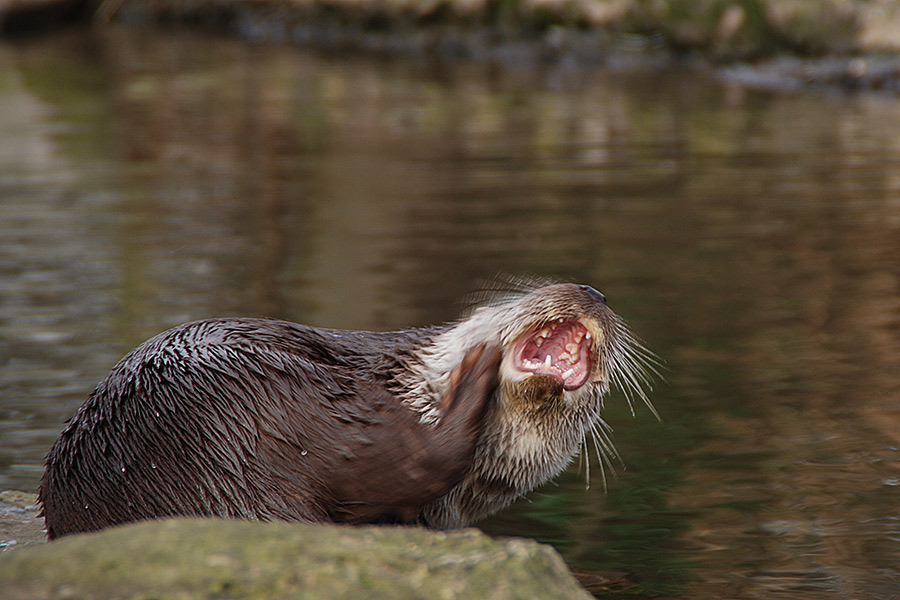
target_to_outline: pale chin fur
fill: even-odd
[[[506,400],[503,383],[497,393],[496,401],[487,415],[487,425],[477,446],[471,471],[462,482],[443,497],[424,507],[422,515],[426,524],[433,528],[446,529],[463,527],[492,514],[505,507],[521,496],[556,476],[570,465],[584,439],[585,433],[600,416],[602,385],[587,383],[579,389],[564,393],[564,405],[573,409],[564,411],[564,417],[546,420],[536,419]]]

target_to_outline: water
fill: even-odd
[[[666,378],[652,394],[663,421],[639,405],[633,418],[621,395],[610,398],[608,418],[626,467],[607,474],[607,493],[594,457],[589,490],[578,466],[481,526],[491,533],[534,537],[555,544],[573,567],[588,571],[605,597],[790,598],[899,598],[900,578],[900,101],[883,98],[761,93],[678,72],[588,72],[560,67],[540,71],[342,56],[179,33],[114,29],[67,33],[0,49],[0,488],[35,489],[44,452],[92,387],[129,348],[162,329],[187,320],[220,315],[266,315],[331,327],[389,329],[453,319],[465,295],[497,272],[553,276],[592,284],[666,362]]]

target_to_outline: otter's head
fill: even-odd
[[[616,314],[608,307],[605,296],[590,286],[565,283],[539,286],[524,294],[513,296],[476,310],[472,317],[490,317],[497,327],[503,352],[503,360],[500,373],[502,386],[510,392],[508,396],[532,405],[537,411],[551,406],[590,413],[585,416],[592,420],[599,414],[603,395],[613,384],[625,391],[629,399],[635,394],[647,401],[643,390],[648,384],[646,373],[654,370],[654,358],[635,338]]]
[[[422,414],[422,421],[437,423],[441,417],[436,401],[446,388],[449,375],[470,349],[482,344],[501,347],[500,383],[489,407],[470,471],[453,491],[424,511],[426,521],[433,527],[459,527],[492,513],[561,472],[580,448],[587,450],[587,435],[590,431],[602,466],[617,456],[601,414],[604,394],[613,386],[623,390],[630,403],[636,394],[652,408],[643,390],[650,387],[648,374],[656,374],[656,357],[645,349],[607,305],[604,295],[587,285],[513,281],[514,291],[489,292],[478,299],[480,306],[463,319],[447,327],[421,349],[421,362],[408,369],[412,376],[406,394],[408,403]],[[591,481],[586,460],[586,481]]]
[[[513,291],[488,292],[476,299],[478,306],[465,318],[451,326],[424,349],[423,363],[417,368],[417,378],[407,398],[410,403],[423,413],[423,420],[433,422],[440,417],[433,399],[440,395],[448,374],[459,362],[467,350],[479,344],[500,344],[503,356],[499,374],[501,395],[528,412],[545,412],[552,409],[576,415],[581,422],[591,423],[599,417],[603,395],[613,386],[623,390],[630,403],[635,395],[652,407],[643,390],[650,387],[647,374],[656,372],[656,359],[631,333],[624,323],[608,306],[604,295],[588,285],[526,281],[512,281]]]

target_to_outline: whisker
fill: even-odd
[[[611,427],[602,419],[598,419],[598,421],[591,423],[589,427],[595,451],[601,471],[601,477],[603,485],[604,493],[608,493],[608,482],[606,474],[607,470],[614,476],[616,476],[616,468],[611,459],[615,458],[624,469],[624,464],[609,435],[612,431]]]
[[[629,329],[622,319],[615,318],[610,337],[611,342],[608,356],[610,381],[623,392],[632,415],[635,414],[634,402],[637,397],[646,405],[657,419],[662,420],[659,414],[648,396],[648,391],[652,391],[654,379],[664,379],[661,373],[664,363],[661,358],[648,349]]]
[[[595,445],[599,443],[603,450],[603,455],[611,469],[615,468],[612,462],[613,457],[619,464],[624,469],[625,465],[621,457],[612,440],[611,434],[613,430],[610,425],[601,419],[589,425]]]
[[[582,451],[580,454],[579,461],[584,459],[585,465],[585,490],[590,490],[590,458],[587,443],[586,434],[583,430],[581,439]],[[580,471],[580,464],[579,469]]]

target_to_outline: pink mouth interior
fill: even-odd
[[[558,320],[549,324],[542,329],[526,337],[518,343],[514,356],[514,365],[519,371],[553,377],[562,383],[566,390],[573,390],[585,384],[591,372],[590,353],[592,341],[590,333],[580,322],[573,320]]]

